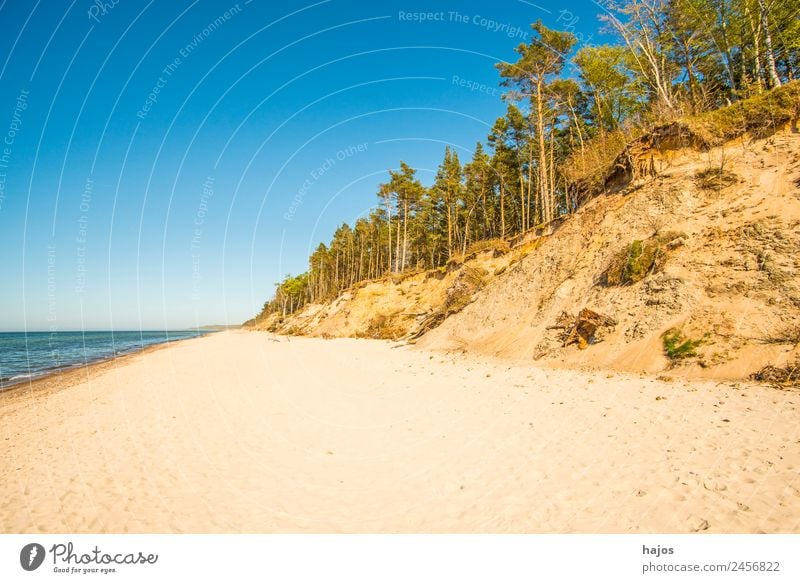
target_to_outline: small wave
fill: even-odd
[[[26,373],[22,374],[19,374],[8,377],[0,377],[0,390],[16,386],[32,379],[36,379],[47,375],[44,373]]]

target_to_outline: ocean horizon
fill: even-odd
[[[51,374],[138,351],[150,346],[204,335],[214,331],[202,329],[184,330],[107,330],[63,331],[0,331],[0,390]]]

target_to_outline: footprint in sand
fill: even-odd
[[[709,528],[709,524],[706,520],[699,517],[695,515],[691,515],[686,522],[690,532],[699,532],[707,530]]]
[[[704,489],[712,491],[719,492],[725,491],[727,489],[727,485],[724,484],[715,480],[707,480],[703,482]]]

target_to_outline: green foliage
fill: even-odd
[[[520,58],[514,63],[503,62],[496,65],[505,86],[515,87],[517,91],[524,95],[532,95],[537,89],[537,84],[544,81],[547,76],[560,72],[563,67],[572,48],[578,40],[571,32],[563,32],[550,29],[543,25],[540,20],[530,26],[534,33],[529,44],[522,43],[515,48]]]
[[[261,319],[273,313],[281,313],[284,315],[291,313],[302,307],[307,301],[309,292],[308,281],[308,272],[297,276],[287,275],[284,280],[276,284],[276,291],[273,299],[265,303],[262,310],[257,319]]]
[[[675,231],[667,231],[655,235],[646,240],[634,240],[613,256],[608,266],[601,277],[601,283],[608,286],[617,286],[633,284],[642,280],[650,274],[659,272],[664,266],[672,243],[681,238],[687,237],[684,233]]]
[[[640,240],[634,240],[617,254],[612,259],[604,275],[604,284],[610,286],[618,286],[631,284],[642,280],[655,268],[657,260],[663,252],[659,246],[651,243],[644,243]]]
[[[633,241],[629,247],[627,260],[625,263],[622,275],[623,281],[632,283],[642,280],[648,274],[655,264],[657,256],[660,251],[659,247],[652,245],[645,245],[640,241]]]
[[[674,361],[698,356],[697,355],[697,348],[705,343],[705,338],[697,339],[692,339],[686,338],[680,330],[675,327],[663,333],[662,340],[665,354],[669,359]]]
[[[640,98],[643,89],[630,72],[629,54],[623,46],[587,46],[581,48],[573,59],[580,71],[580,77],[587,90],[595,134],[616,130],[623,121],[642,108]]]

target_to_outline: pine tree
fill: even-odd
[[[569,53],[576,42],[576,38],[572,33],[555,31],[544,26],[540,20],[530,26],[535,32],[530,43],[522,43],[515,50],[521,56],[516,63],[499,63],[497,67],[505,85],[514,88],[508,97],[515,100],[526,99],[531,101],[538,142],[538,189],[541,220],[548,224],[555,217],[555,194],[550,177],[547,156],[547,138],[546,134],[547,86],[548,80],[553,76],[561,73]],[[528,222],[523,208],[523,230]]]

